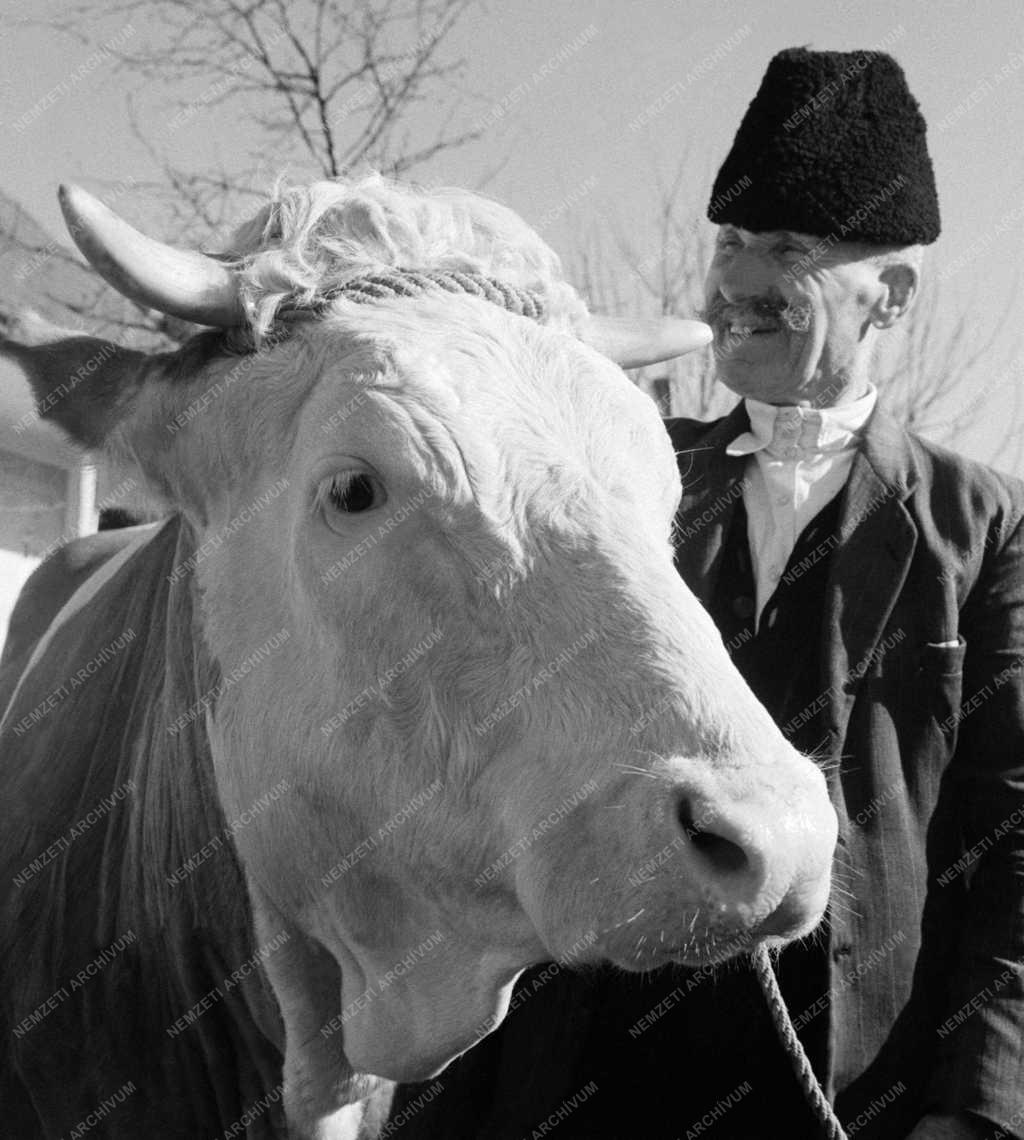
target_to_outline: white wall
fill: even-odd
[[[94,469],[88,466],[65,468],[0,449],[0,645],[5,638],[10,614],[21,587],[36,565],[61,544],[78,535],[95,532],[97,521]]]
[[[21,587],[39,562],[39,558],[29,557],[6,550],[0,550],[0,647],[6,638],[9,619]]]

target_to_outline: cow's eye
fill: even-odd
[[[323,497],[326,504],[331,510],[345,514],[357,514],[379,507],[386,501],[387,496],[383,484],[375,475],[361,471],[349,471],[336,474],[326,481],[322,488]]]

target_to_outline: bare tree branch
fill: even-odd
[[[882,403],[908,428],[941,444],[954,444],[958,437],[975,429],[986,417],[987,401],[979,397],[979,383],[982,395],[996,395],[995,388],[1000,387],[999,398],[1014,403],[1009,385],[992,384],[992,378],[1006,373],[998,364],[997,347],[1005,330],[1014,326],[1012,317],[1019,303],[1019,277],[1007,292],[1003,311],[986,317],[962,298],[949,293],[938,278],[929,280],[926,272],[920,297],[906,320],[905,328],[881,355],[877,380]],[[1009,347],[1010,356],[1020,358],[1020,335]],[[998,444],[999,453],[1007,453],[1007,445]]]
[[[458,82],[467,65],[452,52],[453,30],[476,0],[113,0],[70,0],[60,16],[46,25],[105,55],[120,80],[127,77],[130,128],[161,176],[134,182],[157,215],[146,223],[173,243],[216,250],[264,197],[270,179],[289,167],[296,177],[336,177],[370,164],[392,175],[408,173],[437,155],[472,143],[482,132],[465,128]],[[226,118],[233,158],[193,165],[172,157],[176,141],[183,141],[201,115]],[[187,339],[193,326],[125,303],[121,332],[143,334],[164,345]],[[85,300],[53,297],[69,311],[87,316],[92,303],[105,315],[119,310],[115,297],[98,279],[96,295]],[[439,127],[426,137],[412,134],[408,124],[412,112],[428,101],[441,111]],[[28,256],[55,258],[87,273],[89,269],[61,247],[31,248],[11,237]]]
[[[232,115],[232,136],[250,141],[252,156],[264,153],[271,138],[278,163],[331,178],[368,165],[406,173],[442,152],[464,146],[480,136],[477,130],[443,128],[432,138],[411,143],[403,133],[411,110],[428,99],[457,116],[461,99],[454,85],[465,69],[465,61],[451,55],[452,32],[475,0],[293,0],[128,0],[104,7],[95,0],[77,0],[52,25],[92,47],[102,45],[122,74],[137,77],[136,96],[173,107],[172,115],[162,114],[168,136],[187,128],[201,115]],[[165,181],[188,200],[197,230],[223,209],[212,203],[212,186],[196,187],[201,174],[171,161],[168,141],[136,126],[136,134],[167,174]],[[230,180],[248,181],[251,168],[237,168],[237,159],[226,172]],[[129,27],[146,31],[118,41],[113,33]]]

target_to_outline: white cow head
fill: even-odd
[[[525,965],[561,955],[634,969],[717,960],[764,940],[779,942],[809,932],[825,908],[836,823],[819,770],[792,749],[741,680],[709,618],[673,569],[672,528],[681,488],[674,453],[655,408],[610,360],[573,334],[605,335],[558,274],[557,259],[514,214],[470,194],[410,191],[373,179],[353,185],[329,182],[287,192],[235,237],[228,260],[217,263],[149,243],[79,191],[64,197],[81,247],[119,289],[167,311],[238,329],[203,334],[179,352],[151,357],[79,336],[21,353],[41,395],[92,359],[89,379],[54,402],[50,414],[81,440],[135,455],[150,480],[193,524],[197,551],[173,576],[191,575],[200,594],[206,643],[231,683],[206,713],[220,798],[228,818],[253,817],[236,835],[261,943],[287,930],[287,944],[265,964],[284,1017],[288,1112],[305,1128],[352,1094],[351,1072],[418,1079],[438,1070],[505,1008],[512,980]],[[372,299],[354,279],[395,269],[474,272],[538,298],[545,316],[534,320],[481,297],[434,288]],[[634,363],[646,356],[619,331],[615,354]],[[250,811],[268,789],[282,787],[271,811]]]

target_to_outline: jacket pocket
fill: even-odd
[[[926,642],[921,649],[918,659],[918,675],[936,677],[962,677],[964,659],[966,651],[966,641],[962,636],[958,636],[956,643],[939,642]]]
[[[923,709],[934,718],[943,733],[951,744],[955,743],[962,699],[963,681],[963,668],[967,642],[959,635],[955,644],[928,642],[923,645],[918,657],[917,675],[917,686]]]

